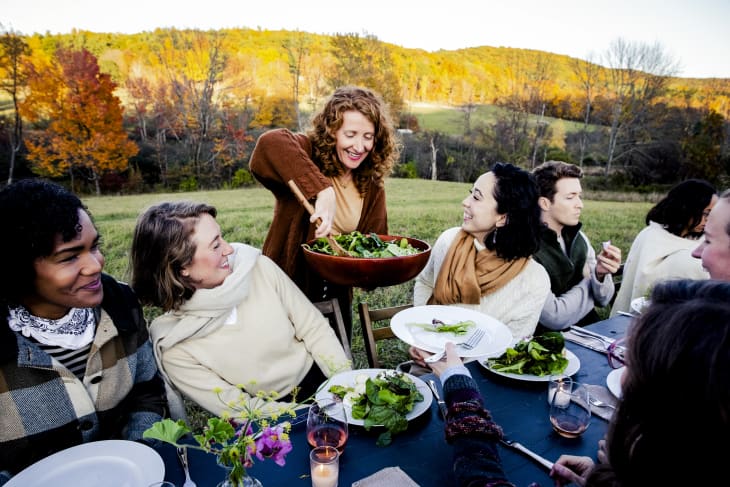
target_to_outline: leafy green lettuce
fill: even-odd
[[[487,365],[493,370],[504,373],[523,374],[529,374],[539,376],[559,374],[566,369],[568,362],[563,353],[565,343],[561,332],[547,332],[528,339],[521,340],[512,348],[508,348],[502,356],[487,360]]]
[[[347,234],[337,235],[333,237],[341,247],[350,252],[350,256],[364,258],[386,258],[411,255],[421,252],[410,244],[406,238],[394,239],[391,241],[383,241],[377,234],[373,233],[365,235],[358,231],[355,231]],[[337,255],[331,247],[327,238],[322,237],[314,241],[311,246],[304,244],[310,251],[332,255]]]
[[[392,440],[392,436],[406,430],[408,422],[406,418],[407,413],[413,410],[414,404],[423,400],[423,396],[418,390],[414,382],[405,374],[395,371],[380,372],[376,377],[368,378],[365,384],[365,393],[354,400],[352,407],[352,418],[364,420],[364,429],[369,430],[373,427],[383,426],[386,430],[380,434],[376,443],[379,446],[388,446]],[[336,385],[328,390],[334,394],[344,392],[335,390]]]

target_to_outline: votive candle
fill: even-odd
[[[310,453],[310,462],[312,485],[314,487],[337,487],[338,483],[339,465],[339,453],[334,447],[328,446],[321,446],[313,449]]]

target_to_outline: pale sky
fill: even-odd
[[[484,46],[536,49],[586,59],[592,52],[596,61],[608,50],[611,42],[620,37],[628,41],[661,44],[680,66],[679,77],[730,77],[730,0],[374,0],[358,1],[338,0],[120,0],[113,2],[106,0],[0,0],[0,24],[23,33],[67,33],[74,28],[98,32],[136,33],[166,27],[211,29],[242,27],[275,30],[294,30],[322,34],[347,33],[370,34],[383,41],[410,48],[421,48],[429,51]]]

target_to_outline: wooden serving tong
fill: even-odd
[[[288,185],[298,200],[311,216],[315,210],[314,208],[305,197],[294,181],[295,180],[289,180]],[[326,237],[330,245],[338,256],[350,256],[349,252],[343,248],[341,246],[330,233]],[[322,222],[321,217],[316,220],[317,226],[320,226]]]

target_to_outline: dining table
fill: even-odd
[[[339,466],[339,487],[346,487],[387,467],[397,466],[420,486],[454,486],[452,447],[445,442],[444,423],[435,399],[429,409],[409,422],[407,431],[394,435],[391,445],[383,447],[375,446],[379,431],[367,431],[361,426],[350,426],[348,439]],[[484,399],[485,406],[503,429],[505,437],[520,443],[553,463],[562,454],[584,455],[596,459],[598,444],[607,431],[608,422],[594,415],[587,430],[577,438],[564,438],[555,433],[548,418],[547,382],[519,380],[495,374],[475,360],[466,364]],[[290,435],[293,449],[286,457],[286,464],[280,467],[271,460],[256,460],[248,473],[262,482],[264,487],[310,486],[309,446],[306,436],[306,412],[294,419]],[[535,482],[543,487],[553,485],[546,468],[520,452],[501,445],[499,451],[505,472],[510,480],[519,487]],[[578,357],[581,366],[572,379],[579,382],[605,386],[607,377],[611,370],[606,354],[566,341],[566,347]],[[214,456],[199,450],[188,449],[190,475],[198,487],[214,487],[224,479],[225,471],[216,462]],[[156,448],[165,463],[165,479],[181,487],[185,478],[174,447],[164,443]],[[611,338],[621,338],[625,333],[633,318],[619,315],[584,327]],[[432,377],[440,385],[434,375],[420,376],[425,381]]]

